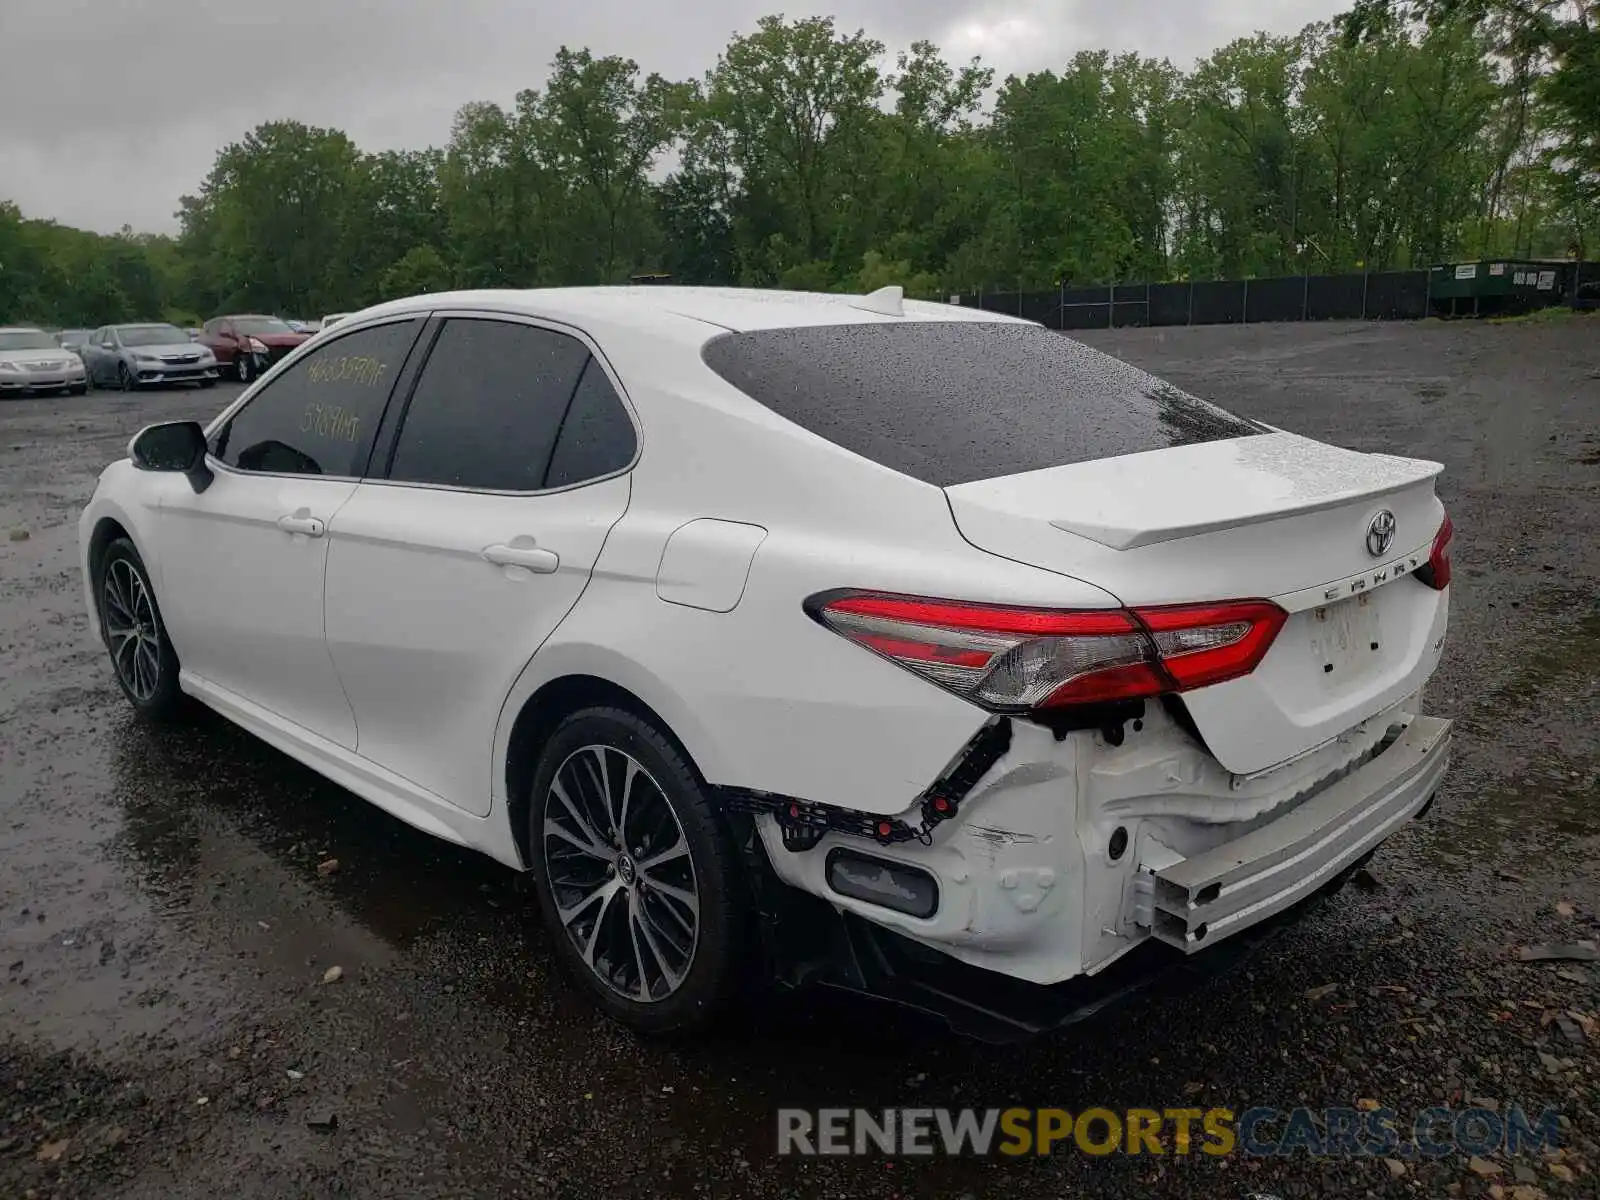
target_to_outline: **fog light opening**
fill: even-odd
[[[842,848],[830,850],[826,863],[826,876],[829,887],[840,895],[923,919],[933,916],[939,905],[939,890],[936,878],[923,868]]]

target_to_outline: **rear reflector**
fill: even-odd
[[[1135,609],[1039,610],[870,593],[836,592],[812,597],[805,608],[822,625],[958,696],[996,712],[1012,712],[1149,697],[1201,687],[1246,675],[1261,661],[1287,616],[1270,601],[1254,600]]]
[[[1447,513],[1434,540],[1427,564],[1413,573],[1416,578],[1430,587],[1441,591],[1450,585],[1452,569],[1451,565],[1450,546],[1453,536],[1453,524]]]

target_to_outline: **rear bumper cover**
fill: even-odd
[[[1449,764],[1452,721],[1417,715],[1385,753],[1277,819],[1235,840],[1155,870],[1151,930],[1157,938],[1191,954],[1292,906],[1347,870],[1428,804]]]
[[[798,885],[785,867],[817,857],[816,850],[793,856],[756,833],[762,818],[739,817],[772,976],[785,986],[815,983],[861,993],[939,1018],[959,1032],[992,1041],[1010,1041],[1079,1021],[1127,994],[1163,978],[1209,978],[1297,919],[1315,899],[1338,890],[1388,836],[1427,807],[1449,766],[1451,721],[1418,715],[1398,727],[1336,779],[1252,823],[1248,833],[1184,856],[1143,833],[1123,910],[1123,953],[1086,970],[1080,967],[1044,981],[1010,969],[1016,948],[997,940],[981,962],[962,955],[959,943],[940,945],[895,928],[895,914],[878,912],[827,891]],[[1094,904],[1091,890],[1057,888],[1069,893],[1061,910],[1038,915],[1051,930],[1079,919]]]
[[[747,827],[745,849],[761,916],[760,926],[769,976],[780,990],[819,987],[889,1004],[901,1012],[917,1014],[959,1036],[996,1045],[1014,1044],[1074,1026],[1139,993],[1188,994],[1257,954],[1289,926],[1342,887],[1361,859],[1282,911],[1261,920],[1204,955],[1186,956],[1152,938],[1101,972],[1051,984],[1034,983],[968,964],[779,882],[771,872],[759,841]]]

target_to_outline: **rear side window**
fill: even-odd
[[[592,357],[588,361],[565,417],[551,462],[546,482],[548,488],[566,487],[614,473],[627,466],[634,457],[636,446],[635,431],[624,405],[598,361]]]
[[[578,339],[548,329],[492,319],[451,318],[445,323],[427,360],[407,408],[388,474],[391,480],[486,490],[523,492],[541,490],[562,422],[590,354]]]
[[[372,441],[397,374],[416,336],[420,321],[412,319],[356,331],[325,344],[301,359],[250,399],[217,436],[212,454],[228,465],[246,471],[355,477],[363,474]]]
[[[1057,466],[1163,448],[1258,434],[1264,430],[1126,364],[1054,332],[1021,324],[952,321],[807,327],[725,334],[707,343],[703,359],[721,377],[779,415],[845,449],[914,478],[943,487]]]

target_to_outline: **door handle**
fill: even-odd
[[[280,517],[276,522],[278,529],[291,534],[302,534],[312,537],[322,537],[325,531],[325,525],[323,521],[305,514],[304,510],[293,514]]]
[[[530,544],[524,545],[495,544],[483,549],[481,557],[493,565],[521,567],[539,574],[552,574],[559,568],[559,556],[552,551],[534,546],[531,539],[514,539],[519,542],[525,540]]]

